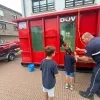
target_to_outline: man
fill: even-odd
[[[77,56],[77,60],[81,60],[87,62],[91,62],[92,58],[96,63],[96,65],[93,71],[93,74],[92,74],[90,87],[88,88],[86,92],[80,91],[79,90],[79,94],[83,97],[88,98],[90,100],[94,100],[94,94],[98,94],[97,95],[100,99],[100,37],[95,37],[91,34],[88,32],[87,32],[83,34],[82,37],[83,42],[86,43],[86,50],[83,51],[87,54],[84,56],[79,57],[77,54],[76,58]],[[78,47],[77,50],[79,50]]]

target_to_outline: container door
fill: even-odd
[[[59,60],[58,56],[59,58],[59,52],[58,54],[59,48],[58,50],[59,47],[58,46],[59,42],[58,44],[58,39],[57,26],[57,18],[51,18],[53,19],[49,18],[47,19],[45,19],[45,34],[44,32],[45,40],[45,46],[54,46],[56,49],[56,54],[54,58],[53,58],[57,63],[58,65],[59,63],[58,59]]]
[[[32,44],[33,58],[33,63],[39,64],[44,57],[44,46],[43,37],[43,33],[42,29],[43,31],[42,24],[42,20],[38,20],[36,21],[32,21],[31,24],[31,36]]]
[[[65,50],[63,49],[67,46],[69,46],[73,52],[75,49],[75,40],[76,28],[75,19],[76,21],[76,16],[67,16],[69,17],[64,17],[60,18],[60,60],[59,60],[61,65],[63,65],[64,61]]]
[[[27,21],[23,21],[25,22],[21,22],[17,25],[19,26],[18,29],[19,36],[20,42],[20,47],[22,51],[21,53],[22,57],[22,63],[32,63],[32,53],[31,49],[30,36],[29,27],[28,23],[30,22]]]

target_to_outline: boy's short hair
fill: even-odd
[[[52,56],[53,53],[54,55],[55,50],[56,49],[52,46],[47,46],[45,49],[46,56]]]
[[[66,53],[71,54],[72,52],[71,48],[69,47],[65,47],[65,49]]]

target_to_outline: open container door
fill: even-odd
[[[65,17],[61,17],[60,20],[60,58],[59,62],[60,60],[60,65],[63,65],[64,63],[65,48],[65,46],[69,46],[73,52],[75,49],[75,42],[76,36],[75,38],[76,34],[76,16],[67,16]]]
[[[43,29],[42,20],[35,20],[30,22],[31,32],[31,37],[32,47],[32,51],[33,63],[38,64],[40,64],[41,61],[44,57],[44,44],[43,33]]]

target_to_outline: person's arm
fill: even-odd
[[[77,63],[77,54],[78,53],[74,52],[74,57]]]
[[[81,49],[77,47],[76,46],[76,51],[80,51],[85,52],[87,51],[85,49]]]
[[[90,63],[93,62],[95,61],[90,57],[86,56],[80,56],[82,57],[76,56],[77,60],[79,60]]]
[[[94,62],[92,58],[93,50],[94,52],[93,47],[89,46],[87,46],[85,52],[86,52],[85,56],[81,56],[81,57],[77,55],[76,56],[77,59],[85,62],[90,62],[88,63],[93,62]]]

